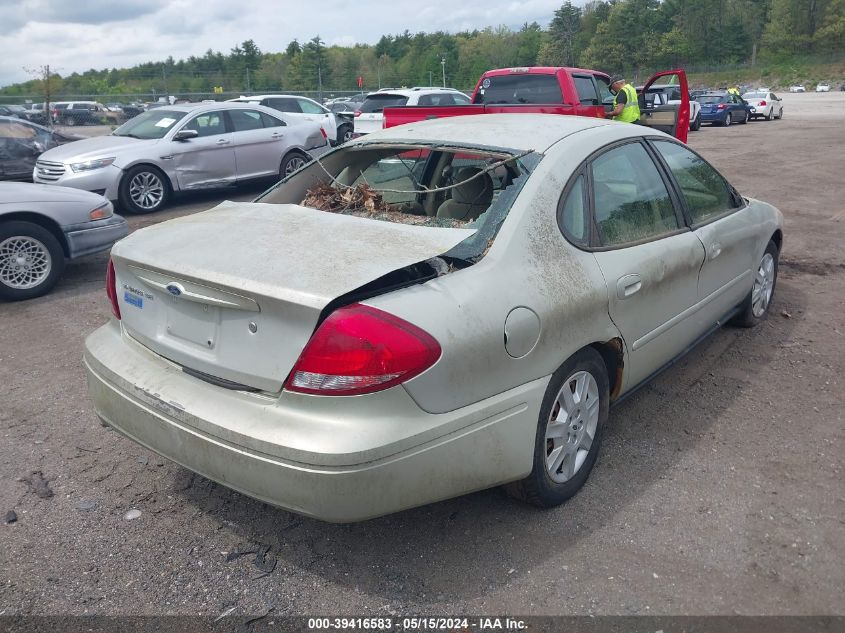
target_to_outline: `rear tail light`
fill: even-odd
[[[727,108],[727,104],[718,104],[717,109],[719,110],[723,110]]]
[[[323,135],[324,140],[327,140],[328,138],[326,131],[321,126],[320,130],[322,137]]]
[[[360,117],[362,113],[361,111],[355,111],[354,113],[354,117]]]
[[[106,285],[106,292],[110,302],[112,314],[119,320],[121,319],[121,314],[118,302],[116,282],[116,276],[113,261],[109,259],[107,270]]]
[[[765,100],[761,100],[758,105],[761,106],[766,106],[767,104]]]
[[[409,380],[431,367],[440,357],[441,349],[437,341],[425,331],[393,315],[362,304],[353,304],[336,310],[317,329],[297,361],[285,385],[285,389],[300,393],[324,395],[355,395],[380,391]]]

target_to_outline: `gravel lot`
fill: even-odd
[[[785,213],[787,225],[778,286],[770,319],[756,330],[723,329],[647,388],[612,412],[601,457],[585,489],[564,507],[541,512],[491,490],[352,526],[328,525],[277,510],[194,475],[99,426],[88,401],[81,362],[83,339],[110,314],[103,289],[106,255],[70,264],[59,286],[47,297],[19,304],[0,304],[0,515],[14,508],[18,522],[0,526],[0,614],[219,614],[233,606],[234,614],[263,613],[273,605],[277,614],[501,613],[516,614],[845,614],[845,427],[843,423],[845,355],[845,254],[845,93],[784,95],[785,119],[692,132],[690,144],[721,169],[744,194],[771,201]],[[128,218],[133,229],[210,207],[223,199],[250,200],[259,189],[188,198],[161,214]],[[273,573],[262,575],[248,555],[227,563],[226,554],[242,542],[267,544],[278,561]],[[41,470],[55,494],[41,499],[18,479]],[[141,518],[124,519],[135,508]]]

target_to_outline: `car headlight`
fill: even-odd
[[[106,202],[93,210],[89,212],[89,220],[97,220],[109,218],[113,216],[113,206],[110,201],[106,201]]]
[[[84,162],[71,164],[71,169],[75,172],[85,171],[102,168],[111,165],[116,159],[116,157],[109,157],[111,158],[94,159]]]

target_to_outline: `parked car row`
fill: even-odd
[[[326,133],[319,124],[298,119],[257,104],[212,102],[168,106],[147,111],[128,121],[108,136],[89,138],[47,151],[38,158],[33,174],[35,183],[68,186],[98,193],[110,200],[118,200],[122,211],[134,213],[149,213],[165,207],[173,195],[179,192],[229,186],[253,179],[283,177],[329,148]]]

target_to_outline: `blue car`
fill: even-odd
[[[727,126],[733,123],[747,123],[750,117],[750,107],[740,96],[725,92],[709,92],[697,97],[697,101],[701,104],[701,122]]]

